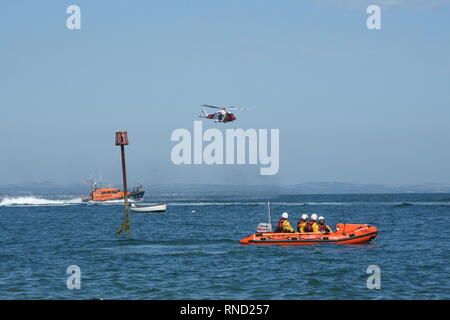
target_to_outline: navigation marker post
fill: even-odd
[[[125,211],[125,215],[123,223],[116,233],[116,235],[120,234],[124,229],[129,236],[131,232],[130,229],[130,224],[128,210],[128,195],[127,184],[126,171],[125,154],[125,150],[124,146],[129,144],[128,137],[126,131],[120,131],[116,133],[116,138],[115,142],[116,146],[120,145],[121,149],[122,168],[123,180],[124,203]]]

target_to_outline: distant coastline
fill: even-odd
[[[180,195],[189,195],[204,194],[213,195],[217,194],[222,195],[251,195],[284,194],[361,194],[406,193],[450,193],[450,184],[443,184],[429,183],[413,185],[369,184],[360,184],[337,182],[309,182],[290,185],[237,185],[215,184],[178,184],[156,185],[144,184],[147,195],[167,195],[171,196]],[[64,184],[48,181],[42,182],[0,185],[0,194],[85,194],[89,192],[89,186],[82,184]]]

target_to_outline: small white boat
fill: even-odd
[[[167,204],[163,203],[159,203],[161,204],[147,205],[141,205],[131,204],[129,207],[130,210],[136,212],[165,212],[166,210]]]

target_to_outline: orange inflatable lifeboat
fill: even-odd
[[[328,243],[357,244],[366,243],[376,238],[378,231],[377,227],[365,224],[347,224],[341,223],[336,225],[336,232],[328,233],[264,233],[258,232],[240,241],[241,244],[246,244],[271,245],[275,244],[280,245],[307,245],[319,243]]]

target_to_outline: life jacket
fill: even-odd
[[[318,223],[319,231],[322,232],[327,232],[325,233],[331,232],[331,230],[325,223],[323,224]]]
[[[277,226],[276,232],[279,233],[283,232],[284,228],[283,223],[284,225],[284,222],[288,219],[282,218],[281,218],[278,223]]]
[[[300,219],[300,221],[299,219],[297,225],[297,229],[300,233],[301,229],[303,223],[304,224],[308,221],[304,219]]]
[[[305,226],[304,231],[307,232],[313,232],[313,228],[312,228],[314,224],[315,224],[317,223],[313,220],[308,220]]]

